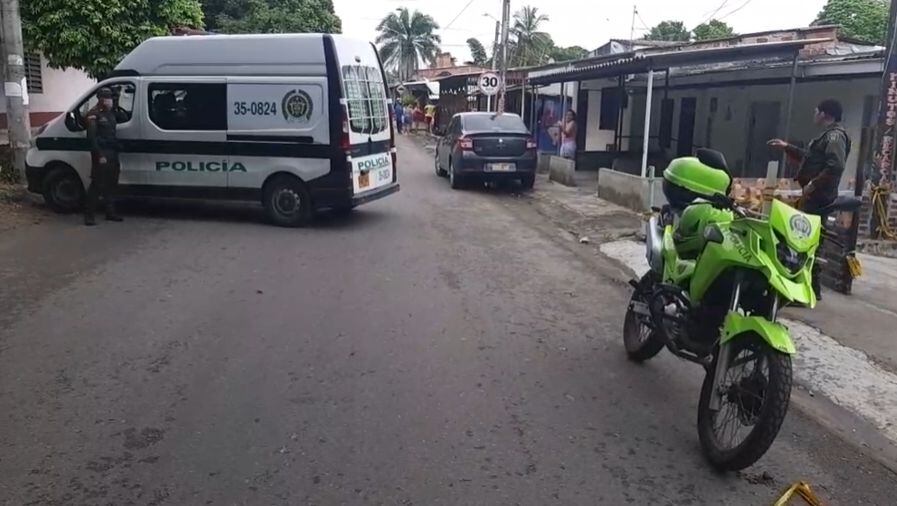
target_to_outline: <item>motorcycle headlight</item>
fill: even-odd
[[[778,260],[791,274],[797,274],[806,264],[808,259],[808,255],[804,253],[799,253],[790,247],[783,238],[777,236],[778,242],[776,247]]]

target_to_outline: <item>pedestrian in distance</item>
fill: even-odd
[[[394,102],[394,115],[396,123],[396,129],[399,134],[403,133],[404,114],[405,110],[401,103],[400,97],[397,97]]]
[[[804,149],[780,139],[773,139],[768,142],[769,146],[784,151],[789,158],[798,162],[800,166],[796,179],[803,189],[799,207],[802,211],[811,214],[821,215],[821,211],[834,202],[837,197],[841,179],[852,144],[851,140],[846,130],[842,125],[843,107],[836,99],[826,99],[819,103],[814,112],[814,123],[823,130],[821,134],[809,143],[808,148]],[[817,298],[821,298],[821,288],[819,264],[815,263],[813,275],[813,287],[817,294]]]
[[[109,87],[102,87],[96,93],[98,104],[89,111],[85,118],[88,142],[91,150],[91,181],[87,192],[84,219],[85,226],[96,225],[95,216],[101,198],[104,203],[106,220],[118,222],[123,220],[116,212],[115,201],[120,171],[119,158],[119,148],[116,132],[118,122],[128,120],[116,105],[114,92]]]
[[[437,107],[432,103],[428,103],[424,108],[425,120],[427,127],[428,134],[432,134],[435,121]]]

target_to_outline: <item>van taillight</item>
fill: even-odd
[[[350,128],[347,110],[344,106],[342,109],[342,132],[340,140],[340,148],[346,151],[351,150],[350,133]]]
[[[474,146],[473,140],[465,137],[458,138],[459,149],[463,151],[468,151],[473,150]]]
[[[527,139],[526,144],[526,149],[529,150],[533,150],[537,149],[538,145],[536,141],[533,139]]]

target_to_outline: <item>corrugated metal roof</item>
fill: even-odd
[[[534,84],[547,84],[557,82],[598,78],[630,73],[643,73],[653,69],[658,70],[677,66],[706,64],[718,62],[725,62],[767,56],[794,54],[805,46],[819,43],[830,42],[830,39],[808,39],[789,41],[752,44],[700,49],[678,48],[674,50],[666,50],[646,52],[633,52],[582,60],[559,66],[554,66],[529,72],[529,79]]]

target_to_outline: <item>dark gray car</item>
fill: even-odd
[[[437,175],[450,178],[452,189],[459,189],[469,182],[519,180],[526,189],[533,187],[537,162],[536,144],[519,115],[506,113],[498,116],[494,113],[471,112],[456,114],[447,127],[445,136],[440,139],[436,146],[435,167]]]

